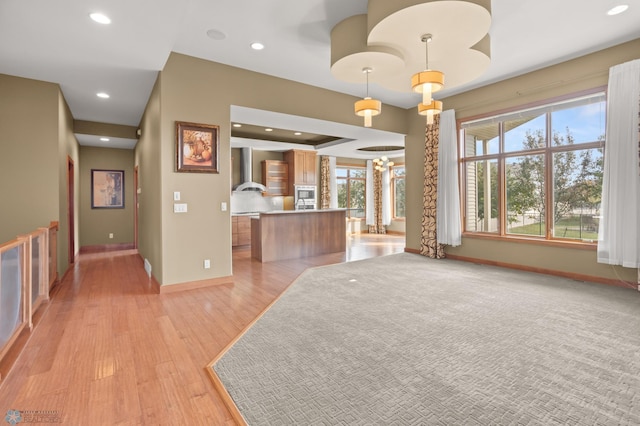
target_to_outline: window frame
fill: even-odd
[[[347,176],[346,178],[347,184],[346,203],[347,201],[346,213],[347,217],[351,219],[364,219],[364,217],[352,216],[352,210],[359,210],[358,208],[354,208],[350,207],[351,196],[350,193],[351,187],[350,182],[353,180],[358,181],[362,181],[364,184],[365,192],[364,190],[365,204],[362,209],[366,214],[366,165],[361,165],[341,163],[336,165],[336,173],[338,169],[347,170]],[[365,177],[350,177],[350,170],[356,169],[364,171]],[[344,177],[335,176],[337,181],[346,179]]]
[[[606,130],[606,108],[607,96],[606,85],[590,89],[515,107],[457,120],[458,140],[458,163],[460,182],[461,213],[463,228],[463,236],[467,237],[503,241],[521,242],[562,247],[570,246],[576,248],[590,250],[595,250],[597,246],[597,240],[585,240],[557,237],[553,235],[554,219],[554,206],[553,202],[554,192],[554,179],[553,158],[556,153],[573,151],[577,152],[589,149],[605,149],[606,141],[600,141],[582,142],[571,145],[553,146],[553,136],[551,117],[552,111],[546,112],[545,125],[545,135],[546,139],[544,147],[527,150],[505,151],[504,142],[504,122],[509,118],[501,119],[501,115],[507,118],[510,114],[558,104],[565,104],[571,101],[600,94],[604,95],[605,105],[605,120],[604,126]],[[508,158],[542,154],[544,158],[545,200],[545,234],[541,236],[507,233],[507,201],[506,196],[507,188],[505,163]],[[466,203],[468,197],[467,164],[487,160],[497,160],[498,188],[498,232],[467,230],[467,207]],[[471,156],[466,155],[465,136],[463,124],[493,118],[498,121],[499,153]]]
[[[391,168],[390,186],[391,185],[390,191],[391,195],[390,199],[392,210],[392,220],[401,221],[406,221],[406,216],[396,216],[396,188],[395,183],[396,179],[400,179],[404,180],[405,184],[405,215],[406,213],[406,168],[405,163],[395,163]],[[405,169],[405,174],[400,178],[396,178],[395,173],[395,167],[401,167]]]

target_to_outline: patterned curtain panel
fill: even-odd
[[[321,156],[320,167],[320,178],[321,182],[320,189],[320,209],[326,209],[330,208],[331,195],[330,184],[330,160],[328,156]]]
[[[386,234],[386,228],[383,223],[382,200],[382,172],[374,169],[373,173],[374,213],[374,225],[369,225],[368,230],[370,234]]]
[[[438,165],[438,153],[440,116],[436,114],[432,125],[426,125],[425,158],[424,171],[423,209],[422,230],[420,253],[425,256],[436,259],[445,257],[444,245],[438,243],[436,230],[437,224],[436,218],[437,210]]]

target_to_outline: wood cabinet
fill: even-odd
[[[317,156],[315,151],[299,150],[291,150],[284,153],[284,160],[289,164],[289,194],[294,195],[294,185],[317,185],[316,172],[316,160]]]
[[[251,241],[251,220],[250,216],[232,216],[232,246],[250,245]]]
[[[251,249],[252,257],[264,262],[298,258],[346,251],[346,209],[326,209],[321,210],[269,212],[261,213],[259,218],[252,219],[251,234],[252,234]]]
[[[274,196],[279,195],[289,195],[288,189],[289,187],[289,167],[287,161],[273,160],[264,160],[262,163],[262,183],[267,187],[267,193],[264,195],[270,195]]]

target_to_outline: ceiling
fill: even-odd
[[[345,82],[335,78],[331,71],[331,29],[346,18],[367,12],[367,0],[186,0],[182,1],[166,0],[1,0],[0,6],[0,73],[58,83],[75,119],[133,126],[138,126],[158,72],[162,69],[171,51],[252,70],[356,96],[363,96],[363,84]],[[485,72],[473,81],[454,87],[446,87],[434,97],[441,98],[538,69],[640,37],[640,0],[493,0],[489,32],[491,39],[491,61]],[[327,143],[336,151],[335,145],[349,146],[361,138],[374,140],[385,135],[374,130],[361,128],[345,131],[344,126],[333,127],[331,123],[307,122],[299,118],[278,117],[278,123],[265,123],[271,113],[242,110],[232,114],[232,121],[253,125],[300,131],[338,138]],[[383,103],[405,108],[414,106],[421,100],[418,94],[385,89],[373,81],[369,88]],[[112,20],[111,25],[99,25],[87,17],[95,10],[107,14]],[[606,11],[620,3],[628,3],[629,9],[620,15],[608,16]],[[267,47],[260,51],[251,50],[250,43],[261,41]],[[79,134],[79,143],[90,144],[94,138]],[[110,99],[96,98],[96,92],[109,92]],[[397,134],[391,144],[402,138]]]

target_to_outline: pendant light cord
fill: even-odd
[[[429,56],[428,58],[428,46],[429,40],[425,41],[425,58],[426,58],[425,62],[426,66],[426,70],[430,69],[429,68],[428,63]]]
[[[366,97],[369,97],[369,72],[371,71],[367,71],[365,72],[366,76]]]

